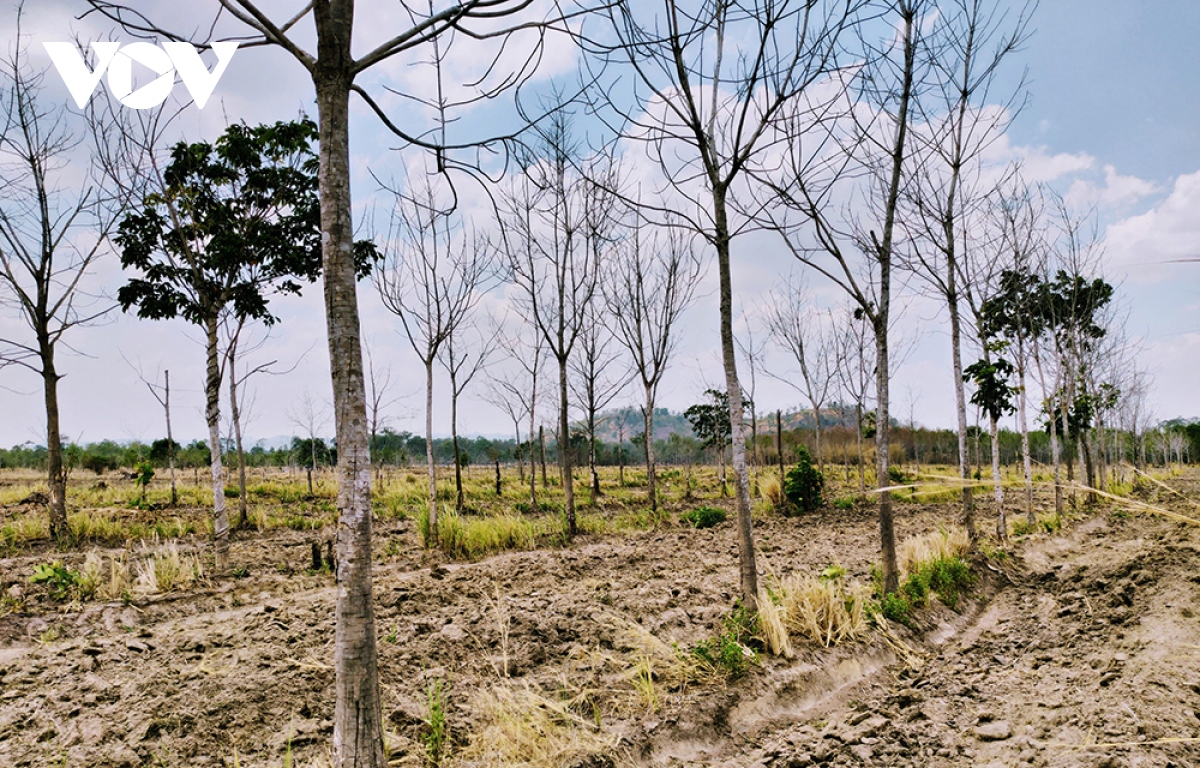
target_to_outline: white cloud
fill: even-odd
[[[1176,272],[1162,263],[1180,259],[1200,259],[1200,190],[1200,171],[1177,178],[1169,195],[1158,205],[1145,213],[1128,217],[1109,226],[1106,238],[1106,248],[1114,265],[1129,269],[1131,279],[1140,282],[1154,282]]]

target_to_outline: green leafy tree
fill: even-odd
[[[221,462],[219,395],[222,377],[218,351],[218,328],[224,314],[272,325],[276,320],[268,305],[273,294],[299,294],[303,282],[313,282],[321,271],[320,208],[317,191],[317,157],[312,148],[318,129],[312,121],[305,120],[252,127],[241,124],[230,126],[215,143],[178,143],[171,149],[169,165],[157,170],[156,191],[144,197],[141,208],[124,216],[117,236],[123,268],[140,272],[119,289],[118,300],[125,312],[135,307],[139,317],[150,319],[184,318],[205,331],[207,364],[205,387],[214,501],[214,531],[218,569],[226,568],[229,536]],[[359,242],[354,247],[360,262],[370,263],[371,244]]]
[[[807,513],[815,511],[823,505],[824,476],[813,464],[811,456],[805,446],[798,446],[798,464],[786,474],[783,489],[788,503],[784,511],[796,510]]]
[[[725,449],[730,445],[732,433],[728,392],[709,388],[704,394],[709,398],[708,402],[694,404],[684,411],[684,415],[690,424],[696,437],[700,439],[704,447],[713,448],[718,455],[722,495],[726,494]],[[743,393],[742,398],[743,407],[747,409],[751,407],[749,398]]]

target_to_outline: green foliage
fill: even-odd
[[[727,519],[727,513],[722,509],[706,506],[702,506],[681,515],[682,520],[690,524],[697,529],[711,528],[723,522]]]
[[[898,485],[907,484],[910,479],[900,468],[894,465],[889,465],[888,472],[889,482],[893,485]]]
[[[846,496],[848,497],[840,497],[834,500],[833,505],[836,509],[845,510],[853,509],[855,506],[855,502],[854,498]]]
[[[691,650],[692,655],[706,665],[730,679],[736,679],[745,675],[751,665],[758,663],[758,655],[746,644],[758,635],[758,622],[756,614],[739,605],[733,613],[725,618],[722,631],[718,634],[696,644]]]
[[[785,496],[792,508],[804,512],[813,512],[823,505],[822,494],[824,487],[824,478],[820,471],[813,466],[810,455],[804,446],[799,446],[798,450],[799,456],[797,465],[787,473],[783,488]]]
[[[80,573],[65,567],[59,560],[49,563],[41,563],[35,566],[34,573],[29,579],[30,583],[38,584],[43,583],[47,585],[53,598],[59,600],[65,600],[69,599],[80,580]]]
[[[436,768],[441,764],[448,738],[446,719],[446,709],[444,681],[440,678],[434,678],[430,683],[427,690],[426,707],[426,715],[423,719],[425,730],[420,737],[425,746],[426,764],[432,768]]]
[[[923,606],[929,593],[935,593],[943,603],[952,608],[956,608],[959,597],[975,583],[976,578],[968,563],[959,557],[952,556],[938,558],[920,563],[915,572],[909,575],[902,588],[916,606]]]
[[[912,628],[914,624],[912,615],[914,607],[909,598],[902,592],[894,592],[882,596],[879,600],[879,613],[885,618]]]
[[[1014,366],[1003,358],[997,357],[993,359],[982,359],[967,367],[963,373],[963,381],[974,384],[975,390],[970,399],[971,403],[977,405],[994,420],[998,420],[1005,414],[1014,412],[1016,407],[1012,400],[1019,390],[1008,383],[1010,377],[1016,373]],[[986,351],[992,354],[999,354],[1009,345],[1007,341],[989,342],[986,346]]]
[[[833,563],[822,571],[819,578],[823,582],[837,582],[843,579],[847,574],[846,568]]]

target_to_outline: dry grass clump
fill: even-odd
[[[199,559],[193,555],[182,555],[174,541],[169,544],[156,550],[143,546],[143,551],[147,556],[136,566],[137,575],[134,587],[137,592],[148,594],[162,593],[190,587],[203,576],[203,568]]]
[[[494,767],[557,768],[575,763],[592,755],[609,755],[616,745],[616,739],[602,732],[597,725],[573,710],[579,702],[574,699],[557,699],[551,697],[527,682],[507,681],[479,691],[473,698],[472,708],[482,726],[472,735],[469,744],[458,753],[452,763],[490,768]]]
[[[778,509],[783,507],[785,500],[782,486],[778,477],[773,474],[769,474],[760,477],[758,481],[761,497],[769,503],[773,508]]]
[[[923,563],[961,558],[969,551],[969,541],[965,530],[960,528],[947,529],[939,527],[939,530],[906,539],[900,546],[897,554],[898,564],[902,574],[910,574],[916,572]]]
[[[792,576],[781,583],[781,606],[784,612],[785,624],[793,633],[799,634],[826,647],[857,637],[866,631],[865,605],[866,601],[865,589],[858,585],[847,586],[840,575],[824,575],[820,578]]]

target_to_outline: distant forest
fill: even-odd
[[[1113,429],[1108,445],[1115,458],[1122,456],[1162,464],[1200,460],[1200,420],[1173,419],[1136,437]],[[106,440],[85,445],[69,444],[63,449],[67,471],[102,472],[132,468],[144,462],[165,468],[169,456],[166,438],[147,443]],[[777,442],[782,438],[784,463],[794,463],[800,444],[814,453],[814,418],[810,409],[782,413],[783,433],[777,434],[775,414],[757,417],[757,444],[748,436],[751,460],[770,465],[778,464]],[[637,464],[644,461],[642,414],[635,407],[606,412],[597,422],[596,459],[599,465]],[[684,415],[664,408],[655,410],[655,450],[657,462],[678,465],[717,462],[717,454],[695,437]],[[957,460],[957,434],[951,429],[911,428],[893,420],[892,462],[952,465]],[[247,467],[288,467],[333,466],[338,455],[333,441],[294,437],[289,446],[269,448],[258,444],[246,451]],[[465,466],[541,459],[541,444],[518,443],[514,440],[459,436],[459,453]],[[834,406],[821,412],[823,459],[835,463],[856,465],[858,458],[853,410]],[[383,430],[372,437],[372,459],[378,465],[400,467],[422,464],[425,454],[425,438],[408,431]],[[0,468],[45,469],[47,457],[46,447],[28,444],[0,450]],[[207,441],[197,440],[187,444],[175,444],[176,466],[187,469],[207,467],[211,461]],[[987,464],[991,444],[986,430],[971,428],[969,442],[973,464]],[[1000,429],[999,435],[1002,463],[1014,463],[1020,460],[1020,434]],[[584,424],[573,424],[570,442],[577,466],[587,466],[587,439]],[[1031,433],[1031,451],[1036,461],[1051,462],[1048,432],[1043,430]],[[452,438],[433,439],[435,461],[452,465],[454,453]],[[553,430],[545,430],[546,462],[557,462],[559,445]],[[233,459],[232,441],[225,440],[226,461]],[[863,445],[869,456],[873,444],[868,438]]]

